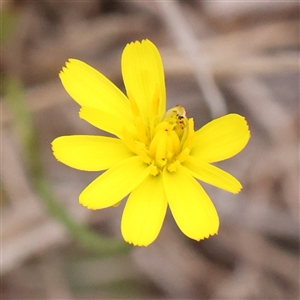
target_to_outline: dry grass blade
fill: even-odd
[[[196,39],[193,35],[192,30],[188,25],[187,22],[184,18],[177,1],[160,1],[156,3],[161,9],[164,19],[171,29],[177,46],[182,52],[191,65],[200,88],[203,93],[206,104],[210,110],[212,118],[218,117],[226,113],[226,105],[225,100],[215,81],[214,82],[213,74],[210,67],[210,61],[208,56],[201,47],[200,42],[196,43]]]

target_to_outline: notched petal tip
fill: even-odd
[[[98,207],[92,205],[89,203],[87,203],[81,199],[80,195],[79,198],[79,204],[86,208],[90,210],[96,210],[100,208],[96,208]]]
[[[242,122],[243,121],[245,125],[245,130],[249,135],[249,139],[251,135],[251,133],[250,129],[249,124],[245,117],[237,114],[231,114],[241,118]]]
[[[239,187],[234,191],[232,191],[233,194],[237,194],[240,193],[243,188],[243,187],[241,184],[240,187]]]
[[[65,63],[65,64],[62,68],[61,72],[65,70],[67,70],[71,63],[72,64],[77,62],[81,62],[79,60],[71,58],[68,58]]]
[[[149,39],[145,38],[141,40],[132,41],[128,43],[127,43],[125,47],[127,47],[129,45],[135,45],[139,44],[141,45],[146,43],[153,44]]]
[[[58,159],[57,150],[57,145],[59,142],[59,140],[63,137],[58,137],[56,138],[52,141],[50,145],[51,147],[52,152],[57,161],[61,161]]]
[[[198,242],[202,241],[203,240],[209,239],[210,237],[218,235],[219,226],[219,222],[218,225],[217,229],[211,232],[206,232],[206,233],[199,236],[190,236],[186,235],[190,238]]]
[[[203,236],[196,240],[199,242],[203,240],[205,240],[213,236],[214,236],[218,235],[218,231],[214,233],[209,233],[208,235],[204,236]]]
[[[128,240],[126,240],[124,239],[126,243],[127,243],[136,247],[146,247],[150,245],[148,244],[140,243]]]
[[[61,80],[62,80],[63,76],[65,76],[65,71],[66,73],[67,69],[65,66],[63,66],[58,75]]]
[[[200,236],[197,238],[189,237],[193,239],[194,239],[199,242],[203,240],[208,239],[213,236],[218,235],[219,226],[219,222],[218,221],[217,227],[216,229],[206,232],[207,233]]]
[[[244,132],[249,135],[248,139],[248,141],[251,136],[251,132],[250,129],[249,124],[244,116],[240,116],[242,115],[231,113],[233,114],[229,114],[229,116],[232,116],[236,118],[237,119],[241,118],[240,119],[240,127],[243,127],[244,125]]]
[[[72,62],[72,61],[76,61],[76,59],[71,59],[69,58],[65,63],[65,64],[60,71],[59,74],[58,73],[60,79],[63,80],[65,77],[66,76],[68,75],[68,72],[70,72],[70,67],[73,67],[71,66]]]

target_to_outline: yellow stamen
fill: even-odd
[[[157,176],[159,173],[159,171],[156,165],[152,164],[150,167],[150,174],[154,176]]]
[[[193,120],[186,117],[185,109],[181,106],[177,106],[167,111],[163,120],[155,126],[156,122],[153,118],[148,125],[152,128],[146,127],[140,115],[136,115],[135,117],[137,129],[137,136],[138,140],[135,141],[134,151],[146,164],[150,165],[150,174],[156,176],[165,168],[170,172],[175,172],[180,164],[188,158],[193,140],[193,135],[194,131],[193,124]],[[135,114],[139,113],[134,101],[132,99],[132,107],[135,107]],[[155,106],[159,103],[158,99],[153,105],[153,111],[159,108]],[[132,148],[132,140],[128,139],[128,144],[129,142]]]

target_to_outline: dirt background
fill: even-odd
[[[1,1],[1,254],[1,299],[299,299],[299,3],[291,1],[272,2],[186,1],[25,1]],[[78,194],[98,174],[76,171],[57,162],[51,154],[50,143],[56,137],[68,134],[99,134],[98,130],[78,118],[78,106],[64,90],[58,78],[58,73],[68,58],[77,58],[91,64],[124,90],[120,70],[120,57],[126,42],[147,38],[154,42],[160,50],[165,68],[168,108],[181,103],[198,128],[217,115],[234,112],[244,115],[249,123],[252,136],[247,148],[236,157],[219,165],[240,179],[244,187],[240,194],[233,195],[204,184],[220,215],[221,227],[218,235],[199,243],[182,236],[169,212],[157,241],[145,248],[124,247],[120,233],[120,221],[123,205],[100,211],[89,211],[78,204]],[[40,173],[31,173],[28,166],[32,158],[24,154],[24,132],[16,128],[25,114],[15,115],[9,99],[16,91],[20,92],[22,104],[30,111],[30,122],[21,123],[24,129],[32,120],[47,185],[55,196],[51,201],[33,184]],[[94,246],[79,233],[84,229],[104,239],[102,246]],[[10,94],[6,92],[8,83],[12,78],[19,83]],[[75,227],[66,226],[66,214]]]

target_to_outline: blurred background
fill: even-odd
[[[1,299],[270,299],[299,299],[299,3],[290,1],[275,2],[183,1],[116,1],[112,0],[84,1],[16,1],[1,1],[1,280]],[[66,93],[57,76],[67,58],[77,58],[93,66],[124,90],[120,69],[120,56],[126,43],[147,38],[156,44],[161,54],[165,69],[168,109],[178,104],[185,107],[189,117],[194,117],[196,129],[215,117],[231,112],[239,113],[248,119],[252,137],[246,149],[235,157],[218,165],[237,177],[245,188],[236,196],[203,184],[216,206],[220,216],[220,234],[200,242],[192,241],[180,233],[169,211],[158,239],[148,247],[138,248],[126,245],[120,234],[120,220],[125,201],[118,207],[95,211],[90,211],[78,205],[78,195],[85,186],[100,174],[78,171],[57,162],[51,152],[50,143],[58,136],[72,134],[103,134],[78,117],[78,106]]]

